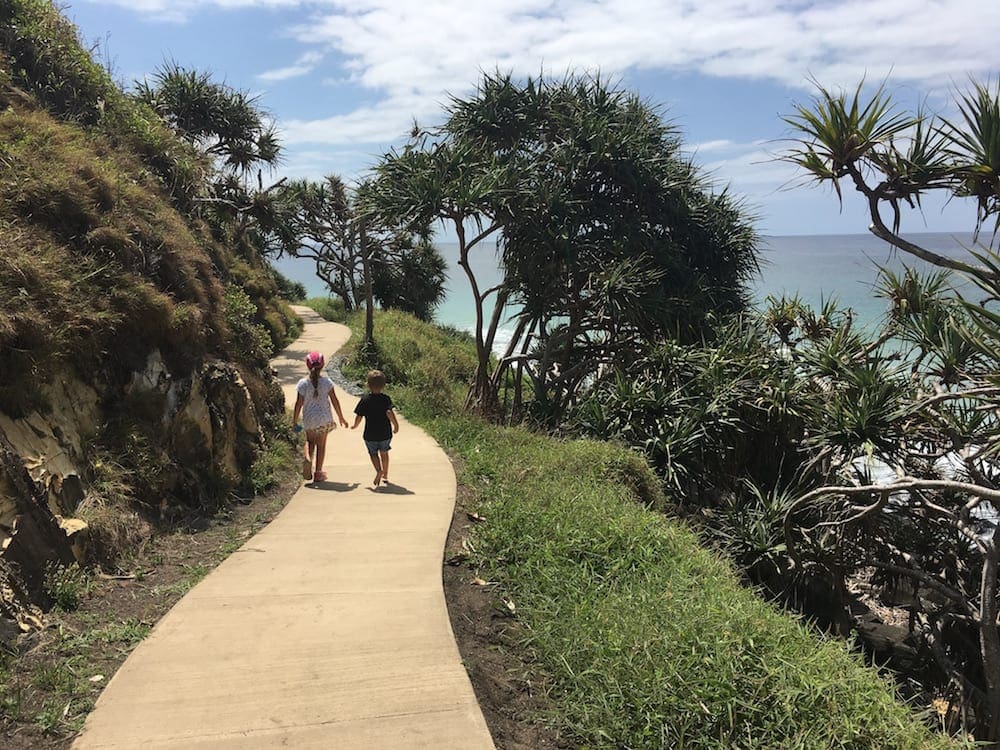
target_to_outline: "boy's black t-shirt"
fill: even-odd
[[[389,396],[384,393],[368,393],[363,395],[354,409],[354,414],[365,417],[365,424],[363,438],[369,441],[380,441],[389,440],[392,434],[390,422],[386,412],[393,408],[393,404]]]

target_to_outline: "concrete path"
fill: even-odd
[[[455,644],[446,609],[441,582],[442,553],[455,499],[455,476],[446,455],[431,438],[402,419],[391,453],[391,487],[372,491],[373,472],[359,430],[338,429],[329,436],[326,466],[329,482],[302,487],[278,517],[188,593],[156,626],[111,679],[73,747],[135,750],[221,748],[252,750],[263,748],[370,750],[414,748],[476,750],[494,747]],[[295,308],[306,322],[305,334],[275,360],[289,405],[294,404],[294,385],[305,373],[304,355],[315,348],[329,356],[347,342],[347,327],[324,322],[308,308]],[[345,416],[351,424],[355,398],[338,390]]]

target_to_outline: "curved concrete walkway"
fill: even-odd
[[[476,750],[494,747],[455,644],[440,583],[442,553],[455,499],[455,476],[446,455],[429,436],[402,420],[391,455],[391,487],[372,491],[373,472],[359,430],[338,429],[330,435],[326,463],[329,482],[301,487],[281,514],[186,595],[127,659],[97,702],[73,748],[171,749],[226,748],[249,750],[261,748],[372,750],[412,748]],[[295,308],[306,322],[305,334],[274,361],[289,404],[294,404],[294,384],[305,374],[304,355],[315,348],[330,356],[348,340],[347,327],[325,322],[308,308]],[[356,398],[338,390],[338,397],[350,424]]]

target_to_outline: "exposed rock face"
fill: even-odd
[[[46,566],[51,562],[66,564],[74,559],[71,547],[55,516],[49,507],[43,489],[31,477],[14,448],[4,434],[0,431],[0,617],[15,620],[20,632],[40,624],[40,612],[35,604],[47,604],[43,583]]]
[[[16,421],[0,413],[0,619],[14,620],[22,632],[40,623],[40,608],[49,605],[43,586],[46,566],[51,562],[66,564],[87,559],[87,524],[74,516],[89,492],[86,481],[90,473],[90,444],[106,419],[108,405],[127,404],[147,426],[151,423],[158,436],[156,447],[162,467],[161,498],[142,498],[147,507],[187,504],[200,499],[206,481],[236,483],[254,460],[262,441],[258,419],[249,393],[238,370],[230,363],[214,360],[204,364],[187,378],[173,378],[158,351],[152,352],[143,370],[135,373],[123,394],[103,394],[74,378],[58,378],[45,397],[51,408],[45,413],[34,412]]]

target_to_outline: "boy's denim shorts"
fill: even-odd
[[[387,440],[375,441],[364,440],[370,455],[374,455],[379,452],[388,452],[391,448],[390,444],[392,439]]]

